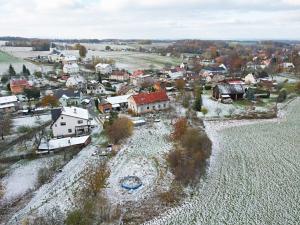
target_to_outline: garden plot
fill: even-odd
[[[243,121],[234,123],[228,127],[229,123],[206,123],[209,135],[213,142],[213,153],[210,168],[207,177],[199,187],[193,198],[181,206],[164,213],[161,217],[145,224],[242,224],[300,224],[300,193],[299,189],[300,181],[299,175],[300,167],[300,119],[299,115],[300,105],[299,97],[288,106],[285,118],[248,123]]]
[[[160,163],[164,154],[170,150],[172,146],[166,139],[165,136],[170,134],[170,130],[169,125],[168,125],[161,122],[153,124],[153,127],[145,126],[135,128],[133,136],[130,140],[110,163],[111,174],[108,180],[109,185],[108,186],[106,192],[108,199],[114,204],[124,204],[131,201],[136,202],[150,196],[153,192],[160,180],[162,171]],[[140,178],[142,182],[142,186],[137,189],[138,190],[129,191],[121,187],[120,181],[121,179],[128,176],[136,176]]]

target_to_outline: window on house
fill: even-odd
[[[57,127],[57,124],[55,124],[55,127]]]
[[[166,105],[166,104],[163,105],[165,109]]]
[[[151,108],[155,109],[155,106],[154,106]]]
[[[72,133],[72,129],[68,129],[68,133]]]
[[[61,122],[60,124],[61,126],[65,126],[66,124],[66,122]]]
[[[83,122],[83,120],[78,120],[78,124],[82,124]]]
[[[63,117],[60,118],[63,119]]]
[[[162,106],[158,105],[158,109],[159,108]]]
[[[147,108],[149,111],[149,106]]]

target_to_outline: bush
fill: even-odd
[[[37,180],[38,186],[42,186],[43,184],[48,183],[46,182],[50,179],[51,175],[48,171],[49,171],[48,168],[41,168],[41,170],[40,168],[38,172],[38,176]]]
[[[182,138],[188,127],[188,122],[186,118],[179,118],[175,123],[173,126],[173,131],[171,135],[171,136],[173,140],[178,141]]]
[[[287,91],[285,89],[281,89],[279,92],[277,99],[278,100],[276,101],[280,103],[286,100],[287,96]]]
[[[167,162],[171,170],[175,177],[175,180],[185,185],[194,183],[200,176],[204,174],[206,166],[206,161],[209,157],[211,153],[211,142],[207,135],[197,130],[198,129],[188,128],[185,132],[176,148],[167,155]]]
[[[117,119],[110,125],[111,124],[106,125],[105,131],[110,141],[111,142],[115,144],[119,144],[119,142],[131,136],[133,131],[133,124],[131,120],[125,117],[122,117]]]
[[[205,85],[205,90],[211,90],[212,88],[212,86],[210,85]]]
[[[31,131],[33,129],[31,127],[27,126],[21,126],[17,128],[17,132],[20,133],[26,133]]]

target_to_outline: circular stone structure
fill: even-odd
[[[122,188],[126,189],[127,190],[135,190],[142,186],[142,182],[140,178],[136,176],[128,176],[123,178],[122,178],[120,182]]]

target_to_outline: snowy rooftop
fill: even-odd
[[[39,147],[39,150],[50,150],[67,147],[69,146],[83,144],[88,140],[89,136],[84,136],[80,137],[72,137],[57,139],[53,139],[49,140],[48,145],[47,142],[42,142]]]
[[[94,67],[101,68],[106,68],[110,66],[110,64],[106,64],[100,63],[98,64]]]
[[[10,96],[8,96],[0,97],[0,105],[3,104],[12,103],[13,102],[17,102],[18,100],[16,96],[14,95]]]
[[[130,94],[128,95],[122,95],[113,97],[109,97],[105,100],[108,100],[106,101],[113,105],[116,104],[120,104],[128,102],[128,98],[132,95]]]
[[[76,107],[63,107],[62,110],[61,115],[65,115],[75,117],[84,119],[88,120],[89,119],[89,115],[88,110],[82,108]]]

